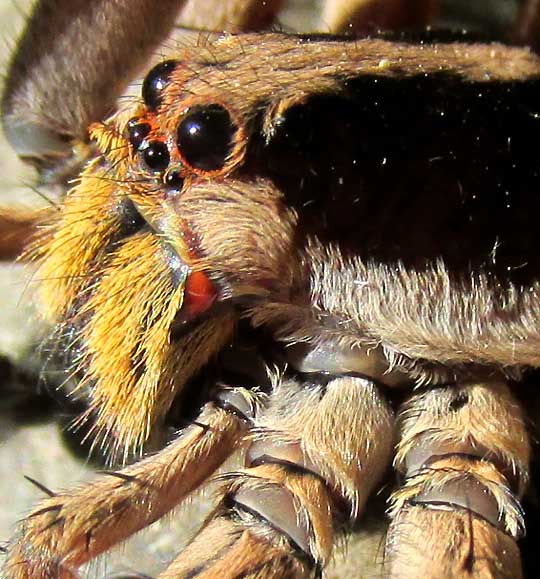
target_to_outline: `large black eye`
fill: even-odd
[[[156,65],[147,75],[143,83],[142,90],[142,96],[146,105],[149,109],[154,110],[160,105],[162,96],[162,91],[168,84],[170,80],[170,76],[172,72],[177,65],[177,61],[169,60]]]
[[[169,152],[166,144],[160,141],[150,141],[148,147],[143,150],[143,159],[146,165],[154,172],[162,172],[168,167],[170,160]]]
[[[131,119],[128,124],[128,138],[130,143],[136,151],[148,135],[150,131],[150,125],[146,123],[142,123],[135,119]]]
[[[185,161],[194,168],[208,171],[220,169],[225,163],[226,159],[232,150],[234,133],[236,128],[232,121],[228,112],[225,108],[217,104],[212,104],[204,106],[191,108],[179,125],[177,133],[177,141],[180,152]]]

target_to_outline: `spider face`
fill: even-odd
[[[9,546],[7,577],[75,577],[77,567],[168,512],[205,481],[232,452],[245,448],[246,469],[223,476],[222,497],[210,521],[163,577],[316,577],[329,561],[336,536],[358,517],[392,461],[403,482],[391,498],[387,572],[391,577],[511,577],[521,573],[517,540],[524,532],[520,502],[529,481],[530,445],[523,412],[507,382],[540,365],[538,233],[534,223],[539,207],[540,172],[532,143],[538,140],[540,61],[530,50],[429,34],[419,43],[404,36],[353,37],[242,34],[223,36],[159,62],[145,75],[138,98],[105,120],[90,125],[91,157],[58,212],[48,217],[32,252],[40,264],[42,305],[59,344],[69,344],[71,371],[78,374],[88,407],[78,422],[89,421],[91,434],[117,458],[141,453],[148,441],[165,432],[174,415],[190,421],[164,449],[88,486],[51,497],[23,522],[20,537]],[[16,106],[35,81],[28,77],[7,84],[5,123],[9,130],[24,123]],[[400,388],[407,400],[393,408],[386,392]],[[359,6],[350,21],[368,22]]]

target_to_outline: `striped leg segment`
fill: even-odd
[[[400,437],[395,465],[404,478],[403,486],[393,494],[391,510],[392,522],[387,540],[389,576],[398,578],[421,577],[442,579],[449,578],[517,578],[521,576],[520,556],[516,541],[524,531],[523,515],[519,502],[527,485],[529,474],[530,445],[521,410],[504,381],[491,381],[432,389],[414,396],[406,405],[400,415]]]
[[[161,577],[168,579],[178,578],[243,577],[258,578],[307,577],[316,576],[329,560],[337,531],[344,522],[359,515],[369,494],[380,480],[391,459],[393,426],[393,415],[372,382],[358,378],[345,377],[332,380],[324,385],[306,384],[290,381],[280,383],[273,394],[269,407],[255,419],[251,445],[247,453],[248,468],[225,477],[224,497],[217,510],[193,542]]]

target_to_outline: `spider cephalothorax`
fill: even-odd
[[[246,448],[246,469],[225,476],[221,502],[199,535],[163,577],[307,577],[317,575],[329,560],[336,535],[359,515],[392,460],[403,481],[391,498],[387,572],[394,577],[514,577],[521,572],[516,542],[525,527],[520,502],[529,481],[530,445],[523,412],[507,382],[540,365],[540,293],[535,220],[540,179],[535,150],[540,83],[540,59],[529,50],[445,35],[348,37],[272,34],[225,35],[182,49],[148,71],[137,100],[89,127],[90,144],[75,151],[62,146],[59,128],[38,128],[18,110],[32,79],[12,80],[6,93],[5,123],[17,146],[57,183],[83,157],[87,164],[55,214],[48,216],[30,254],[40,261],[41,298],[56,339],[72,352],[70,370],[82,379],[75,390],[84,392],[91,434],[117,458],[139,453],[166,433],[173,414],[191,422],[163,450],[89,486],[51,497],[23,522],[20,537],[10,545],[6,567],[8,577],[74,577],[78,566],[170,511],[237,449]],[[344,19],[361,27],[375,15],[362,3]],[[28,132],[58,146],[55,164],[38,143],[27,144]],[[409,397],[393,411],[386,393],[398,389]],[[388,4],[395,23],[409,23],[396,2]],[[258,365],[242,357],[242,346],[251,339]],[[87,121],[97,121],[93,106],[82,106]],[[417,21],[427,19],[435,3],[426,3]],[[261,359],[271,377],[261,377]]]

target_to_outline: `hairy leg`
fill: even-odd
[[[4,212],[0,208],[0,261],[12,261],[19,257],[35,234],[38,226],[43,218],[43,211],[35,210],[12,209]]]
[[[356,518],[363,509],[369,494],[377,484],[389,463],[392,448],[393,422],[392,413],[372,382],[348,377],[335,379],[325,385],[303,384],[286,380],[277,386],[267,409],[256,418],[251,436],[253,441],[247,453],[247,469],[226,476],[222,502],[198,536],[162,576],[167,579],[186,577],[246,577],[255,578],[308,577],[315,576],[328,564],[336,538],[344,524]]]
[[[392,522],[387,541],[389,575],[400,578],[419,577],[448,578],[475,577],[517,578],[521,576],[520,556],[516,541],[524,531],[523,514],[519,503],[528,482],[530,446],[521,408],[504,382],[494,381],[469,383],[427,390],[412,397],[402,410],[400,417],[400,440],[397,448],[396,467],[404,477],[403,485],[393,495],[391,513]]]
[[[213,403],[208,403],[194,424],[186,428],[179,437],[160,452],[120,471],[108,473],[96,481],[72,490],[54,494],[45,500],[22,522],[19,532],[9,546],[4,569],[5,576],[11,579],[36,578],[68,579],[75,577],[78,567],[165,515],[210,476],[237,447],[247,423],[241,412],[253,409],[255,401],[247,391],[237,390],[218,394],[216,403],[234,411],[225,410]]]

